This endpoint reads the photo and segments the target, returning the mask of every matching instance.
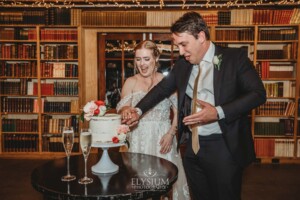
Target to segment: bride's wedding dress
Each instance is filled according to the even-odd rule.
[[[188,186],[180,154],[176,149],[177,143],[176,137],[173,138],[172,148],[170,152],[166,154],[161,154],[160,151],[161,147],[159,143],[162,137],[167,133],[171,126],[170,113],[170,106],[177,106],[177,97],[173,94],[169,99],[165,99],[158,104],[142,116],[138,124],[138,126],[131,130],[131,131],[128,135],[128,140],[130,144],[130,148],[126,151],[147,154],[157,156],[168,160],[174,163],[178,168],[178,178],[176,182],[173,186],[173,200],[186,200],[190,199],[189,194]],[[146,92],[141,91],[135,92],[125,97],[119,102],[117,106],[117,110],[120,110],[123,106],[128,105],[134,107],[146,94]]]

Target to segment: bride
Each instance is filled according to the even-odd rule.
[[[135,152],[157,156],[168,160],[174,163],[178,168],[178,177],[177,181],[173,186],[171,199],[176,200],[183,200],[190,199],[188,187],[180,153],[176,151],[177,142],[176,138],[177,116],[177,97],[175,93],[167,99],[165,99],[149,111],[142,116],[137,126],[132,129],[128,136],[130,147],[129,149],[122,148],[121,151]],[[134,59],[135,67],[138,73],[125,81],[121,94],[121,99],[117,106],[118,113],[129,107],[134,107],[148,92],[153,87],[163,79],[163,75],[157,72],[158,65],[158,61],[160,53],[155,43],[148,40],[144,40],[135,47],[135,57]],[[170,121],[170,112],[172,108],[173,114],[173,119]]]

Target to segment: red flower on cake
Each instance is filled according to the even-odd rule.
[[[119,141],[118,137],[113,137],[112,140],[113,143],[119,143]]]
[[[98,101],[91,101],[86,104],[83,109],[83,113],[81,115],[81,119],[83,122],[85,118],[88,121],[90,121],[91,117],[97,116],[101,116],[105,115],[106,111],[108,110],[106,104],[105,106],[105,102],[100,100],[96,100]]]

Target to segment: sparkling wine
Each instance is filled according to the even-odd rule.
[[[64,176],[60,179],[63,181],[71,181],[76,179],[76,176],[70,174],[70,165],[69,167],[70,157],[74,141],[74,132],[73,127],[63,127],[62,136],[62,141],[67,157],[67,175]]]
[[[63,143],[65,151],[67,155],[70,155],[73,147],[74,141],[74,132],[71,130],[65,130],[62,135],[63,139]]]
[[[91,148],[92,138],[92,134],[89,132],[82,132],[80,135],[80,143],[82,152],[84,157],[88,156]]]
[[[78,183],[83,184],[88,184],[93,182],[93,179],[88,177],[87,176],[87,160],[90,152],[92,141],[92,134],[89,129],[83,128],[85,129],[81,129],[80,138],[80,144],[84,160],[85,171],[84,175],[85,173],[84,177],[78,180]]]

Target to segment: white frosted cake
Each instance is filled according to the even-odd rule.
[[[116,136],[117,134],[117,130],[121,123],[121,115],[115,114],[105,114],[107,115],[96,117],[92,117],[89,123],[89,126],[92,132],[92,143],[99,142],[112,142],[112,138]]]

